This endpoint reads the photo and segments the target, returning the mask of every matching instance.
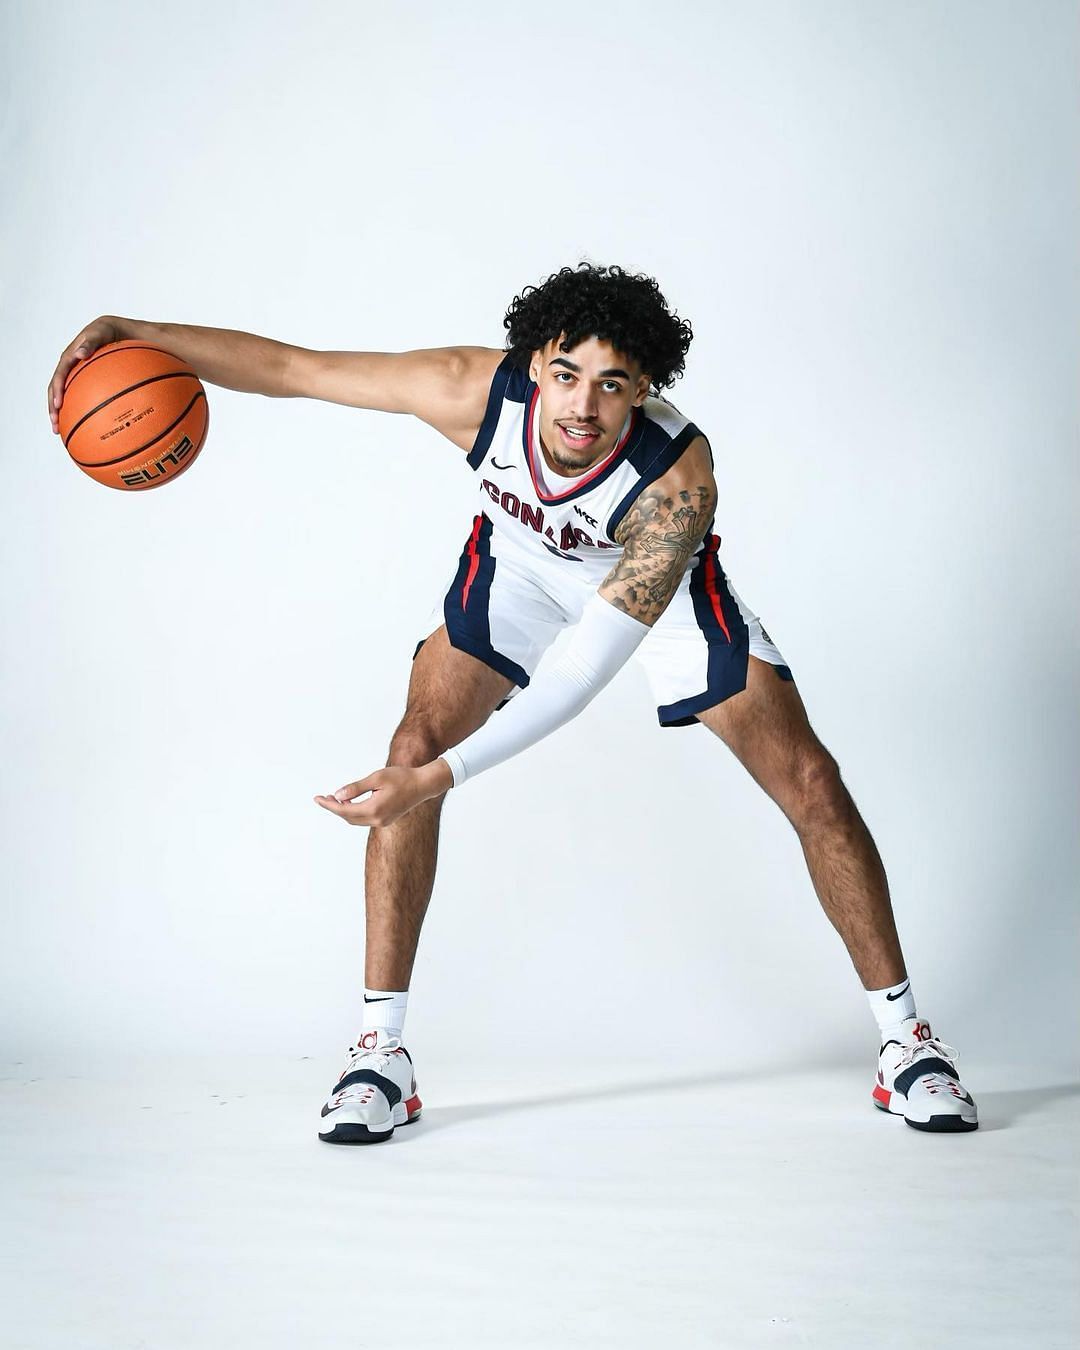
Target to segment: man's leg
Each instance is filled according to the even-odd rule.
[[[365,985],[370,989],[407,990],[420,932],[434,884],[442,797],[424,803],[390,826],[369,831],[365,869],[366,919]],[[452,647],[442,627],[422,647],[413,664],[406,711],[392,739],[387,764],[419,766],[429,762],[483,725],[512,687],[512,682],[475,658]]]
[[[392,1138],[396,1127],[418,1119],[422,1109],[412,1059],[401,1044],[406,997],[420,931],[433,887],[442,799],[425,802],[390,826],[369,830],[365,877],[367,925],[364,1022],[355,1047],[350,1047],[345,1067],[320,1113],[319,1138],[333,1144],[367,1144]],[[417,766],[425,764],[481,726],[510,690],[512,682],[475,658],[452,647],[442,627],[425,642],[413,664],[406,711],[392,739],[387,764]],[[366,998],[371,990],[386,991],[391,997]]]
[[[768,663],[750,656],[746,689],[698,715],[700,721],[720,737],[788,818],[798,834],[815,890],[826,914],[844,942],[865,989],[874,990],[902,983],[907,975],[893,914],[886,876],[878,850],[839,774],[838,766],[812,730],[795,684],[780,678]]]

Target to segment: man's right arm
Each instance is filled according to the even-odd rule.
[[[127,339],[158,345],[188,363],[202,381],[232,389],[275,397],[309,397],[359,408],[416,415],[464,450],[470,449],[483,419],[492,378],[504,352],[483,347],[456,347],[396,353],[337,352],[314,351],[240,331],[103,316],[86,327],[64,350],[48,387],[49,414],[55,432],[66,377],[74,365],[105,344]]]

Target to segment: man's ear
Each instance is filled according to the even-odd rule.
[[[636,407],[640,407],[649,393],[651,386],[651,380],[648,375],[644,374],[639,379],[632,406]]]

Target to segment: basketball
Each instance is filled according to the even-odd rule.
[[[58,418],[61,438],[74,464],[97,482],[120,490],[141,491],[174,480],[194,462],[204,442],[208,425],[208,406],[204,388],[195,373],[184,361],[155,346],[130,339],[106,345],[75,365],[67,377]]]

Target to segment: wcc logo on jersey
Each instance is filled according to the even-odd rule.
[[[502,490],[492,481],[483,479],[481,486],[495,504],[500,506],[510,516],[543,537],[562,552],[570,552],[582,546],[603,549],[611,549],[617,546],[605,540],[595,539],[582,529],[567,523],[556,533],[555,528],[547,522],[543,507],[524,502],[513,492]],[[597,521],[575,506],[575,511],[596,528]]]

